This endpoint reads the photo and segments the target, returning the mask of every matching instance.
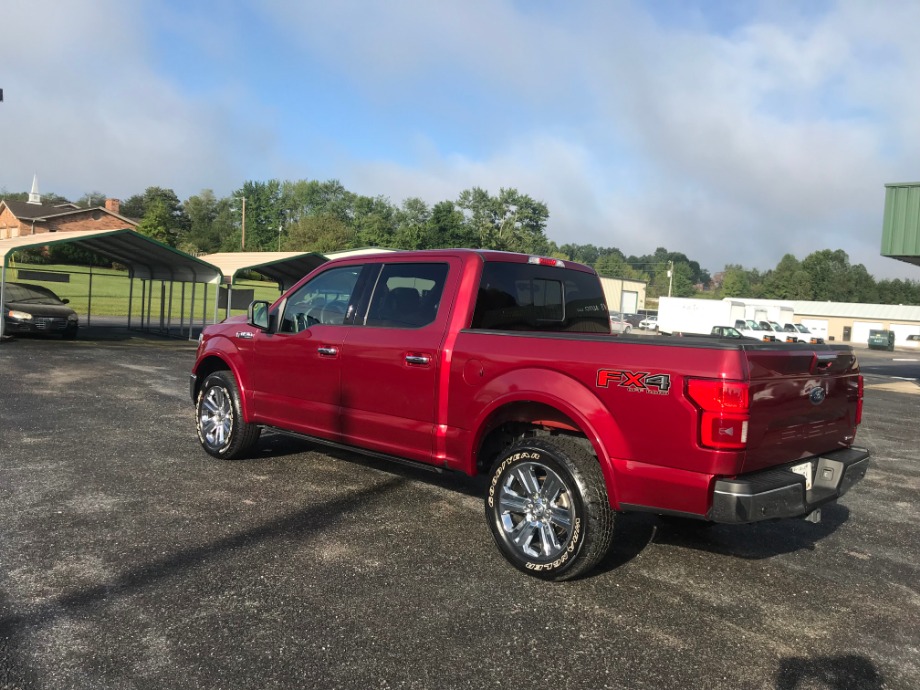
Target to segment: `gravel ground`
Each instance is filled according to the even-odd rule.
[[[615,548],[599,570],[580,581],[553,585],[519,574],[497,555],[484,521],[479,481],[407,469],[266,434],[257,459],[220,463],[197,446],[187,380],[195,349],[189,342],[110,336],[69,342],[21,339],[0,344],[0,690],[82,688],[630,688],[904,689],[920,688],[920,546],[915,527],[920,468],[920,392],[916,354],[860,352],[867,379],[865,419],[857,440],[874,452],[868,477],[813,525],[800,520],[701,530],[670,525],[650,515],[624,515],[617,520]]]

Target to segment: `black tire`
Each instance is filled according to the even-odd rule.
[[[591,570],[607,553],[612,540],[615,513],[611,510],[601,468],[595,456],[577,439],[557,437],[551,439],[529,438],[512,445],[497,459],[490,472],[485,507],[487,522],[500,552],[517,569],[539,578],[558,581],[574,578]]]
[[[261,429],[258,425],[245,423],[242,413],[239,390],[234,377],[229,371],[220,370],[211,374],[204,380],[198,395],[196,407],[196,423],[199,440],[205,451],[215,457],[223,459],[236,459],[247,456],[259,438]]]

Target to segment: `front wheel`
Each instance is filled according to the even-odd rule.
[[[199,441],[206,452],[215,457],[223,459],[233,459],[244,457],[252,448],[258,440],[261,430],[259,426],[245,422],[243,418],[239,390],[234,377],[229,371],[218,371],[209,375],[203,383],[197,399],[196,414]]]
[[[612,541],[614,514],[609,505],[603,474],[596,458],[576,439],[558,437],[551,439],[529,438],[515,444],[499,457],[491,469],[489,487],[485,503],[486,518],[496,544],[504,557],[519,570],[546,580],[566,580],[582,574],[593,568],[607,552]]]

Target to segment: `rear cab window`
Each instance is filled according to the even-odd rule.
[[[610,333],[609,313],[600,283],[596,275],[582,271],[546,265],[488,261],[484,265],[471,327],[478,330],[515,331],[558,331],[592,333]]]

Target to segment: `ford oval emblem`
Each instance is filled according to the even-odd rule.
[[[825,400],[826,396],[826,391],[821,387],[819,386],[812,389],[809,395],[810,402],[814,405],[820,405]]]

